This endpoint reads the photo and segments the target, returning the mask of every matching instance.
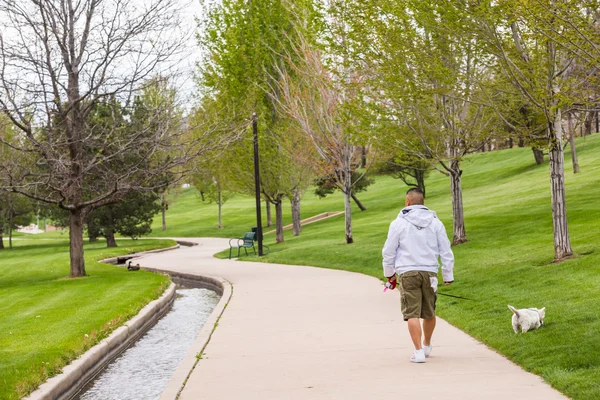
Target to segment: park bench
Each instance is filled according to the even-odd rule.
[[[256,255],[256,251],[254,243],[256,239],[256,232],[246,232],[243,238],[236,238],[230,239],[229,244],[230,248],[229,255],[229,259],[231,259],[233,249],[237,247],[238,251],[237,257],[240,257],[240,252],[243,247],[247,256],[248,254],[247,248],[252,248]],[[233,241],[237,241],[233,243]]]

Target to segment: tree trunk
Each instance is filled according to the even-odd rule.
[[[270,202],[267,199],[266,202],[266,211],[267,223],[267,227],[271,227],[272,225],[272,218]]]
[[[367,151],[366,146],[362,146],[361,149],[361,168],[366,168],[367,162]]]
[[[513,146],[513,139],[511,136],[508,141],[508,145],[510,149],[511,148],[512,150]]]
[[[89,218],[88,223],[87,221],[88,231],[88,239],[89,243],[94,243],[98,241],[97,234],[97,230],[94,224],[93,219],[94,218]]]
[[[352,189],[345,189],[348,191],[344,191],[345,209],[345,231],[346,243],[349,244],[353,243],[352,230],[352,226],[351,203],[351,196],[347,193]]]
[[[347,159],[347,163],[343,173],[344,183],[343,191],[345,203],[345,232],[346,244],[353,244],[352,224],[351,201],[352,187],[351,168]]]
[[[520,137],[518,142],[518,146],[519,148],[523,148],[524,146],[524,139],[521,137]]]
[[[425,179],[425,175],[426,171],[422,169],[416,169],[415,172],[415,178],[417,186],[422,192],[424,197],[426,197]]]
[[[12,210],[9,210],[9,224],[8,228],[9,234],[9,248],[12,249],[13,247],[12,242],[13,224],[13,214]]]
[[[111,248],[118,247],[116,243],[114,232],[112,228],[111,228],[103,230],[105,231],[105,236],[108,249],[109,248]]]
[[[467,241],[464,220],[464,214],[462,197],[461,178],[462,172],[460,169],[460,165],[459,161],[455,160],[451,162],[450,173],[453,216],[453,239],[452,244],[457,245]]]
[[[164,232],[167,228],[166,223],[166,215],[167,205],[166,201],[163,200],[162,205],[162,229]]]
[[[593,124],[594,113],[590,112],[586,112],[586,115],[584,121],[584,135],[591,135],[592,131],[592,122]]]
[[[75,210],[70,210],[70,277],[72,278],[86,276],[83,245],[83,212],[80,208]]]
[[[595,130],[597,134],[600,130],[600,126],[599,113],[597,110],[595,113],[595,121],[596,128]]]
[[[356,196],[355,193],[352,192],[351,195],[351,197],[357,205],[361,211],[365,211],[367,210],[366,208],[359,200]]]
[[[543,151],[537,148],[533,147],[532,148],[532,149],[536,165],[539,165],[543,163],[544,161],[544,156]]]
[[[573,129],[572,128],[572,116],[570,112],[568,115],[568,121],[567,119],[569,134],[569,141],[571,152],[572,157],[573,173],[576,173],[581,172],[580,171],[576,149],[575,140],[575,133]],[[590,124],[590,128],[591,130],[591,126]]]
[[[277,198],[275,205],[276,217],[276,243],[280,243],[284,242],[283,224],[282,205],[282,197],[280,194]]]
[[[220,183],[217,183],[218,199],[217,201],[218,205],[218,229],[222,229],[222,196]]]
[[[298,236],[302,230],[301,225],[300,202],[301,200],[299,190],[295,189],[292,196],[290,200],[291,204],[292,219],[293,225],[293,235]]]
[[[8,223],[9,243],[9,248],[12,249],[12,241],[13,221],[13,214],[14,214],[12,206],[12,193],[8,192]]]
[[[3,233],[0,229],[0,250],[4,249],[5,247],[4,248],[3,237]]]
[[[552,203],[552,211],[554,238],[555,262],[573,254],[569,238],[566,208],[566,197],[564,179],[564,156],[562,144],[562,119],[560,110],[559,108],[553,126],[549,126],[550,150],[550,172]]]

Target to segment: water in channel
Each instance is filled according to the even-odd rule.
[[[141,338],[112,362],[74,399],[83,400],[144,400],[159,399],[169,380],[191,346],[208,317],[215,307],[219,300],[219,296],[213,291],[205,289],[194,289],[180,288],[171,310],[161,319]]]

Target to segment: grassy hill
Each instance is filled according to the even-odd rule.
[[[530,371],[539,375],[569,397],[583,399],[600,398],[600,321],[598,314],[600,301],[600,134],[577,139],[581,173],[573,174],[570,162],[570,152],[566,152],[566,187],[569,228],[576,257],[558,264],[553,263],[553,243],[548,162],[536,167],[530,148],[521,148],[470,155],[463,163],[463,180],[465,217],[468,242],[454,248],[456,261],[454,285],[441,289],[441,293],[470,298],[466,300],[440,296],[438,303],[439,315]],[[274,235],[264,237],[272,252],[262,261],[336,268],[381,277],[381,251],[389,225],[403,205],[404,186],[401,181],[381,175],[367,191],[358,195],[369,210],[361,212],[355,207],[353,215],[354,245],[344,245],[344,215],[306,226],[299,238],[286,231],[286,243],[274,245]],[[216,230],[216,205],[203,203],[193,189],[182,193],[171,206],[167,216],[168,230],[163,232],[156,223],[154,236],[206,236],[237,237],[254,225],[254,199],[238,196],[224,205],[224,229]],[[433,171],[427,181],[427,206],[436,211],[450,234],[452,223],[448,177]],[[512,331],[507,303],[517,307],[547,307],[545,325],[542,329],[517,336]],[[307,192],[302,203],[303,219],[322,212],[344,210],[340,193],[322,200]],[[291,223],[288,204],[285,208],[284,224]]]

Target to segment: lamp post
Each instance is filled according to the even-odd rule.
[[[257,232],[256,232],[258,243],[258,255],[263,257],[263,248],[262,225],[261,211],[260,192],[259,158],[258,141],[257,114],[253,112],[252,119],[253,140],[254,150],[254,165],[255,187],[256,206],[257,228]]]

